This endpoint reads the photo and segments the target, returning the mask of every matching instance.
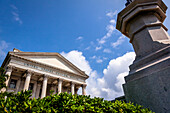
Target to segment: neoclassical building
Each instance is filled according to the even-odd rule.
[[[50,90],[54,90],[54,93],[69,92],[67,93],[77,94],[78,89],[82,86],[82,95],[86,94],[85,88],[86,90],[86,84],[85,80],[90,76],[86,75],[84,71],[82,71],[70,62],[60,54],[58,53],[38,52],[23,52],[15,48],[12,52],[8,52],[8,53],[1,67],[5,68],[6,70],[6,74],[10,75],[9,76],[8,80],[6,81],[7,89],[8,92],[14,92],[16,93],[22,90],[32,90],[32,98],[42,98],[46,96],[50,95]]]

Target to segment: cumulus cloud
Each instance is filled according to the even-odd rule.
[[[111,45],[114,49],[115,48],[123,43],[125,39],[125,36],[123,35],[121,36],[120,36],[116,42],[111,43]]]
[[[103,80],[107,81],[105,82],[105,86],[102,86],[106,89],[110,89],[108,90],[109,92],[107,93],[112,92],[116,92],[114,93],[116,94],[111,97],[108,96],[106,97],[107,99],[116,97],[124,94],[123,93],[123,92],[121,84],[125,83],[124,82],[124,76],[128,75],[129,69],[129,67],[130,63],[131,65],[135,58],[135,53],[133,52],[129,52],[122,56],[117,58],[110,61],[109,64],[106,69],[103,70],[103,75],[104,73]],[[110,95],[112,94],[107,94]]]
[[[75,40],[82,40],[83,38],[84,37],[80,36]]]
[[[15,5],[11,5],[11,8],[14,10],[10,13],[12,13],[14,20],[20,24],[22,24],[23,23],[19,15],[19,13],[18,9]]]
[[[129,52],[125,54],[124,55],[110,61],[108,65],[103,71],[103,77],[99,77],[97,72],[96,70],[92,70],[89,64],[89,63],[83,55],[82,52],[76,51],[74,50],[67,53],[62,52],[61,54],[82,70],[83,70],[90,76],[88,80],[86,81],[87,83],[87,94],[92,96],[93,97],[100,97],[104,98],[108,100],[112,100],[116,97],[122,96],[123,94],[122,85],[124,82],[124,76],[128,75],[129,69],[129,65],[134,61],[135,57],[135,53],[133,52]],[[79,93],[81,94],[80,90]]]
[[[74,51],[70,51],[69,53],[62,52],[61,55],[63,55],[65,57],[76,66],[80,68],[81,70],[87,72],[85,73],[89,75],[90,74],[92,70],[89,64],[89,63],[83,55],[83,53],[76,50],[72,50]]]
[[[6,57],[8,46],[9,48],[9,43],[8,43],[4,41],[0,41],[0,59],[4,59],[5,55]]]

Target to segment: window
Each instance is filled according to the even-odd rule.
[[[11,81],[9,87],[10,88],[15,89],[16,87],[17,80],[11,79]]]
[[[33,88],[34,84],[32,83],[30,83],[29,86],[28,90],[33,90]]]

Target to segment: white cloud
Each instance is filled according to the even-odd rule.
[[[4,41],[0,41],[0,59],[4,59],[5,55],[6,57],[8,46],[9,48],[9,43],[8,43]]]
[[[90,57],[90,59],[96,60],[96,63],[101,63],[105,60],[107,60],[107,58],[105,57],[97,56],[93,55],[95,56]]]
[[[97,51],[103,48],[100,46],[98,47],[96,47],[95,50]]]
[[[107,32],[101,39],[97,39],[97,40],[99,44],[104,44],[106,41],[106,39],[110,38],[113,33],[113,32],[115,29],[116,20],[114,19],[113,18],[117,13],[117,11],[113,12],[110,12],[106,14],[108,16],[112,18],[107,26],[106,28]]]
[[[89,63],[83,55],[82,52],[76,51],[74,50],[67,53],[62,52],[61,54],[64,56],[74,64],[81,69],[85,71],[89,75],[89,79],[87,81],[87,92],[88,96],[89,94],[93,97],[100,97],[104,98],[108,100],[112,100],[116,97],[123,96],[122,85],[124,82],[124,76],[126,76],[128,74],[129,70],[129,65],[132,64],[132,63],[135,58],[135,53],[133,52],[126,53],[126,54],[122,56],[117,58],[110,61],[106,69],[103,70],[103,77],[99,77],[97,72],[96,70],[92,70],[89,64]],[[79,90],[79,94],[81,94],[81,90]]]
[[[97,59],[96,62],[98,63],[102,63],[104,61],[101,59]]]
[[[19,12],[17,7],[15,5],[11,5],[11,6],[13,10],[11,13],[12,13],[14,20],[20,24],[22,24],[23,23],[20,17],[18,12]]]
[[[104,74],[103,78],[106,82],[106,86],[105,84],[104,88],[109,89],[110,89],[111,92],[117,92],[111,97],[104,97],[108,99],[111,98],[115,98],[115,97],[123,95],[122,85],[120,85],[124,83],[124,76],[128,75],[129,69],[129,67],[130,63],[131,65],[135,58],[135,53],[133,52],[129,52],[122,56],[117,58],[110,61],[109,64],[106,69],[103,70],[103,74]],[[112,94],[107,94],[110,95]]]
[[[80,36],[75,40],[82,40],[83,38],[84,37]]]
[[[92,56],[94,57],[89,57],[92,59],[96,59],[96,56]]]
[[[125,39],[125,36],[123,35],[121,36],[120,36],[116,42],[111,43],[111,45],[114,49],[115,48],[123,43]]]
[[[106,35],[101,38],[102,39],[97,39],[98,43],[100,44],[104,44],[105,43],[107,38],[112,37],[110,36],[114,33],[113,32],[115,29],[114,25],[110,24],[109,25],[108,24],[106,28],[107,32]]]
[[[116,14],[117,16],[117,10],[113,12],[112,11],[107,13],[106,16],[111,17],[109,18],[113,18]]]
[[[111,50],[109,49],[104,49],[103,52],[106,53],[111,53]]]
[[[89,50],[90,48],[90,46],[89,46],[85,48],[85,50]]]
[[[115,19],[111,19],[113,20],[110,20],[111,25],[112,24],[116,24],[116,20]]]
[[[10,5],[14,10],[18,10],[18,8],[14,5]]]
[[[69,53],[62,52],[61,55],[63,55],[65,57],[76,66],[80,68],[81,70],[87,72],[85,73],[89,75],[91,73],[92,69],[90,67],[89,63],[83,55],[83,53],[75,50],[72,50],[74,51],[70,51]]]

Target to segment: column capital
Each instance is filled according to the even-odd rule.
[[[37,81],[37,85],[40,86],[41,86],[42,82],[41,81]]]
[[[61,81],[62,83],[63,79],[62,78],[58,78],[58,82]]]
[[[26,72],[27,76],[32,75],[34,72],[30,70],[26,70]]]
[[[46,77],[47,79],[50,78],[50,75],[45,74],[43,75],[45,79]]]
[[[6,68],[7,73],[8,72],[12,72],[12,70],[14,66],[8,65]]]
[[[73,82],[69,82],[72,84],[70,85],[75,85],[77,83]]]
[[[86,88],[87,84],[82,84],[81,86],[85,88]]]

